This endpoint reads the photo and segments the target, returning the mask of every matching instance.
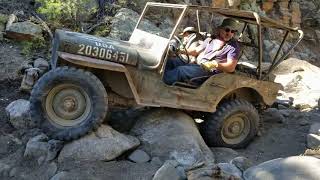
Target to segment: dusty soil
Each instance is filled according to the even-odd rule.
[[[20,47],[19,43],[14,43],[10,41],[4,40],[6,41],[0,41],[0,67],[1,65],[0,74],[0,81],[7,79],[14,79],[18,78],[18,72],[17,72],[20,66],[25,62],[27,62],[27,58],[22,55],[21,53],[22,51]]]
[[[309,124],[303,124],[302,126],[300,121],[299,123],[299,119],[293,118],[287,118],[287,122],[283,123],[269,122],[264,122],[264,127],[263,127],[261,135],[254,140],[246,149],[237,150],[238,153],[250,159],[254,164],[258,164],[268,160],[278,158],[291,156],[303,154],[306,148],[306,136],[309,130]],[[298,111],[294,113],[299,113]]]

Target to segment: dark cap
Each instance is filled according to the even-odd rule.
[[[232,30],[238,30],[240,24],[239,21],[231,18],[227,18],[225,19],[224,19],[222,23],[219,27],[220,28],[228,28]]]

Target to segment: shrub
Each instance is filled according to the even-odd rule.
[[[23,41],[21,42],[22,48],[22,53],[27,56],[31,56],[30,55],[38,50],[39,50],[46,47],[46,42],[44,38],[42,37],[34,37],[36,38],[32,38],[34,39],[30,41]]]
[[[95,0],[36,0],[36,2],[40,4],[40,6],[37,10],[37,12],[45,16],[49,21],[48,24],[54,28],[65,27],[70,28],[74,30],[78,30],[80,22],[84,21],[85,19],[89,19],[91,14],[97,11],[97,7],[96,2]]]

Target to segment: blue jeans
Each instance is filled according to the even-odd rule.
[[[164,73],[163,80],[166,84],[171,85],[175,82],[185,82],[193,78],[198,77],[205,76],[209,76],[217,73],[215,73],[206,71],[200,65],[196,64],[188,64],[178,58],[173,58],[175,59],[168,59],[166,65],[165,71]]]

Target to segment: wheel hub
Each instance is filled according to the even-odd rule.
[[[244,114],[240,113],[239,113],[231,116],[226,119],[222,128],[221,134],[224,141],[230,144],[236,144],[244,140],[248,134],[250,129],[250,122],[248,118]]]
[[[75,110],[76,106],[76,100],[72,97],[67,97],[63,102],[63,109],[67,112],[71,112]]]
[[[48,116],[50,120],[59,125],[66,126],[73,126],[80,123],[85,120],[89,113],[91,108],[91,102],[89,97],[85,91],[80,87],[74,85],[68,84],[62,84],[52,89],[49,93],[46,100],[46,107]]]
[[[241,129],[242,131],[241,126],[239,122],[235,122],[231,124],[229,128],[229,131],[233,134],[237,134],[241,133]]]

